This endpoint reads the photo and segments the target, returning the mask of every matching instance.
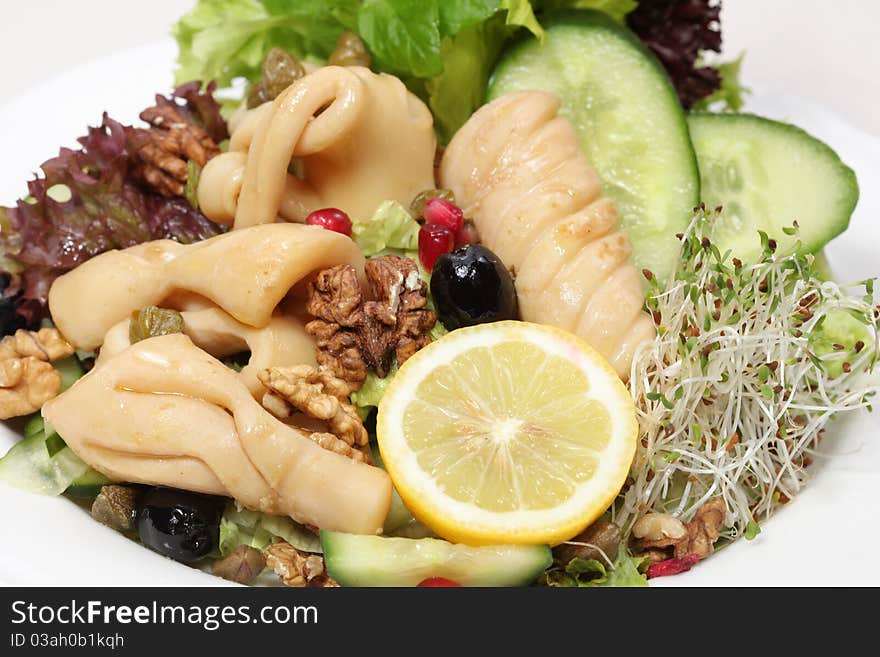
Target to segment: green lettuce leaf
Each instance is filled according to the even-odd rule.
[[[438,0],[365,0],[358,16],[358,32],[368,46],[376,64],[383,70],[400,75],[427,78],[441,74],[443,65],[440,50],[441,36]]]
[[[638,0],[545,0],[539,4],[544,9],[570,8],[581,9],[593,9],[601,11],[609,15],[619,22],[624,22],[625,17],[638,7]]]
[[[359,4],[357,0],[199,0],[195,7],[180,19],[171,31],[179,46],[178,65],[175,76],[178,81],[201,80],[216,80],[221,87],[227,87],[235,77],[258,78],[264,55],[273,47],[280,47],[300,58],[326,58],[332,51],[340,32],[357,29],[356,17]]]
[[[356,408],[362,419],[365,419],[374,408],[377,408],[388,386],[393,379],[397,371],[396,364],[389,371],[385,378],[381,378],[373,371],[368,372],[366,379],[364,383],[359,390],[351,393],[350,398],[351,402]]]
[[[454,35],[466,28],[486,20],[493,16],[504,3],[499,0],[440,0],[438,4],[441,35]]]
[[[432,107],[441,140],[446,141],[482,102],[488,77],[504,44],[522,27],[540,37],[544,35],[534,11],[539,4],[524,0],[278,0],[199,0],[194,8],[177,23],[172,31],[179,45],[177,80],[215,80],[224,88],[236,77],[258,79],[263,58],[271,47],[281,47],[299,58],[323,61],[332,52],[339,34],[346,29],[357,32],[363,38],[374,60],[373,69],[396,74]]]
[[[538,582],[544,585],[554,587],[642,587],[647,586],[647,579],[643,572],[646,560],[630,556],[625,546],[621,546],[611,568],[607,568],[607,564],[595,559],[574,558],[563,567],[556,567],[546,570]]]
[[[390,249],[405,251],[412,251],[418,249],[418,234],[420,226],[402,205],[394,201],[384,201],[367,221],[354,222],[352,230],[354,240],[361,249],[366,257],[371,257]]]
[[[367,44],[380,69],[407,77],[430,79],[444,73],[448,52],[456,47],[448,41],[467,29],[482,24],[505,11],[506,24],[513,27],[523,26],[539,36],[544,35],[528,0],[365,0],[358,16],[359,33]],[[479,67],[487,67],[486,61],[479,61]],[[507,38],[514,33],[510,29]]]
[[[483,3],[487,9],[484,19],[469,24],[461,22],[462,29],[445,38],[442,45],[443,72],[425,83],[428,104],[432,111],[439,138],[442,143],[447,143],[475,110],[483,104],[486,87],[491,73],[505,44],[514,36],[519,28],[525,28],[539,38],[543,38],[544,33],[534,13],[532,5],[528,0],[501,0],[501,2]],[[489,13],[488,6],[494,4],[495,9]]]
[[[521,26],[532,32],[535,36],[542,40],[544,36],[544,32],[535,15],[535,11],[532,3],[527,0],[502,0],[500,7],[507,11],[506,20],[507,25],[516,27]]]
[[[643,558],[632,557],[624,545],[619,550],[617,557],[615,558],[612,570],[608,574],[608,579],[601,585],[607,587],[644,587],[648,586],[646,575],[644,573],[647,567],[647,560]]]
[[[428,81],[425,86],[428,97],[428,103],[434,117],[439,139],[445,144],[483,102],[488,79],[504,45],[514,31],[506,22],[503,16],[499,15],[485,22],[468,27],[456,35],[444,41],[442,54],[443,70],[441,74]]]
[[[215,80],[222,86],[227,86],[234,77],[251,75],[258,71],[264,54],[268,49],[268,33],[275,23],[259,0],[200,0],[194,8],[180,19],[172,29],[172,35],[177,39],[179,50],[177,68],[175,74],[176,80],[185,81],[194,79]]]
[[[745,97],[751,93],[750,89],[741,84],[739,77],[745,53],[741,53],[737,59],[716,65],[721,79],[721,87],[711,94],[697,101],[693,106],[693,110],[736,112],[740,111],[745,103]]]
[[[219,549],[221,556],[226,556],[240,545],[247,545],[263,551],[277,538],[283,539],[297,549],[307,552],[318,553],[322,552],[320,541],[317,535],[287,517],[269,515],[245,509],[236,509],[235,504],[227,504],[220,522]]]
[[[429,334],[432,340],[434,341],[438,340],[450,332],[448,330],[438,319],[434,326],[431,330]],[[433,308],[433,303],[432,303],[429,294],[429,303]]]

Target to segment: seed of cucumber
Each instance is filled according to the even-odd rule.
[[[709,208],[723,207],[722,217],[715,230],[715,244],[723,252],[729,249],[733,255],[746,262],[757,260],[762,252],[758,231],[763,231],[777,241],[779,252],[792,252],[799,238],[801,254],[816,252],[846,229],[859,196],[858,184],[854,173],[830,147],[797,127],[749,114],[726,114],[692,113],[687,119],[697,153],[702,180],[702,199]],[[799,226],[799,235],[787,235],[782,229],[791,227],[795,219]]]
[[[428,577],[444,577],[465,586],[522,586],[530,584],[551,564],[552,556],[548,546],[492,546],[474,547],[431,538],[415,539],[372,536],[320,531],[327,573],[343,586],[416,586]]]
[[[573,10],[548,13],[541,18],[546,33],[543,45],[533,38],[525,38],[506,51],[492,74],[488,91],[489,101],[509,92],[538,89],[556,93],[562,100],[561,113],[571,121],[579,135],[580,145],[602,181],[604,192],[616,202],[622,225],[633,245],[633,261],[638,268],[647,268],[662,278],[672,271],[679,247],[675,234],[685,229],[699,200],[699,175],[695,156],[689,137],[684,113],[663,67],[631,32],[599,11]]]

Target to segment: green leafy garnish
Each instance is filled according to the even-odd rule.
[[[698,100],[693,106],[693,110],[737,112],[741,110],[745,102],[745,97],[751,93],[750,89],[740,83],[740,71],[745,53],[741,53],[737,59],[715,65],[721,78],[721,87],[709,95]],[[782,229],[785,231],[793,229]]]
[[[378,407],[379,403],[384,395],[386,389],[396,373],[397,369],[396,364],[389,371],[385,378],[380,378],[374,371],[369,371],[365,381],[359,390],[351,393],[350,398],[352,404],[356,407],[361,418],[365,419],[373,409]]]
[[[623,23],[627,15],[637,8],[638,4],[638,0],[544,0],[541,4],[543,9],[559,8],[594,9],[610,15],[616,20]]]
[[[365,221],[356,221],[353,225],[352,236],[366,257],[371,257],[391,249],[402,251],[415,251],[418,247],[418,235],[420,226],[404,207],[395,201],[386,201],[381,204],[370,218]]]
[[[346,30],[356,30],[356,19],[359,2],[355,0],[199,0],[195,7],[180,19],[171,31],[179,46],[178,65],[175,75],[177,80],[216,80],[221,87],[228,86],[235,77],[258,79],[263,58],[272,47],[279,47],[302,59],[310,57],[324,59],[332,52],[339,34]]]
[[[642,587],[647,586],[647,581],[644,571],[646,560],[631,556],[625,546],[621,546],[610,568],[606,563],[593,559],[574,558],[563,567],[558,566],[551,568],[544,572],[539,580],[539,584],[555,587]]]
[[[759,524],[753,519],[751,519],[746,526],[744,533],[745,540],[753,540],[757,535],[761,533],[761,529]]]

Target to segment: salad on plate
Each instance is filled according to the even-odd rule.
[[[159,554],[241,584],[309,586],[634,586],[689,571],[735,540],[755,538],[764,521],[803,490],[831,418],[869,409],[877,389],[878,307],[873,280],[839,283],[823,257],[823,247],[847,229],[859,195],[855,174],[828,145],[793,125],[741,112],[747,90],[738,80],[741,59],[721,61],[720,3],[709,0],[490,0],[459,2],[385,0],[202,0],[173,27],[179,47],[176,89],[160,91],[135,126],[108,117],[49,161],[14,206],[0,208],[0,268],[3,273],[0,418],[20,423],[21,438],[0,460],[0,483],[40,494],[65,496],[102,523]]]

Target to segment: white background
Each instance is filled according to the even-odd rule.
[[[723,31],[727,56],[747,50],[743,79],[754,84],[773,87],[774,91],[811,98],[829,107],[855,125],[880,137],[880,80],[876,68],[880,60],[880,1],[870,0],[724,0]],[[110,56],[119,49],[150,43],[163,38],[177,18],[194,4],[194,0],[82,0],[0,0],[0,79],[4,95],[1,102],[37,83],[88,60]]]

